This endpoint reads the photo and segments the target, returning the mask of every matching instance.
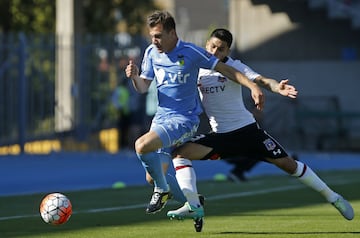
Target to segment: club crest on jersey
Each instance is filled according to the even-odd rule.
[[[218,76],[218,80],[216,81],[223,83],[227,81],[227,79],[226,78],[222,76]]]
[[[272,140],[269,138],[264,141],[263,142],[263,143],[268,151],[271,151],[275,149],[276,145],[273,140]]]
[[[184,60],[184,56],[182,55],[178,55],[178,65],[183,66],[184,66],[185,62]]]

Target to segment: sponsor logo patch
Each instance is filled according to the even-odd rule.
[[[263,143],[268,151],[271,151],[275,149],[276,145],[273,140],[272,140],[269,138],[264,141],[263,142]]]
[[[183,66],[184,66],[185,62],[184,60],[184,56],[179,54],[178,57],[178,65]]]

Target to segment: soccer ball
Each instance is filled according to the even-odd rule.
[[[53,193],[46,195],[43,199],[40,205],[40,214],[44,222],[50,224],[54,225],[58,225],[66,223],[69,219],[72,213],[72,205],[69,199],[64,195],[60,193]]]

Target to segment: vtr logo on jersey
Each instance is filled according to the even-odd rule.
[[[159,69],[155,69],[155,74],[159,84],[165,84],[174,83],[185,84],[187,81],[187,79],[190,75],[190,73],[185,74],[185,75],[180,73],[176,74],[168,72],[165,72],[165,70],[161,68]]]

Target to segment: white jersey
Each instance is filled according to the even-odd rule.
[[[217,71],[205,69],[200,69],[199,74],[198,81],[200,96],[204,109],[209,119],[210,126],[214,132],[223,133],[233,131],[255,122],[255,119],[252,114],[246,108],[243,101],[242,90],[242,86],[225,77]],[[251,80],[253,80],[260,75],[252,70],[251,68],[244,64],[239,60],[234,60],[229,57],[226,63],[241,72]]]

